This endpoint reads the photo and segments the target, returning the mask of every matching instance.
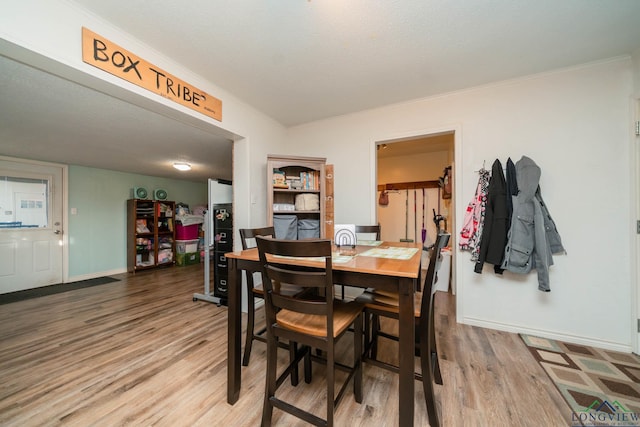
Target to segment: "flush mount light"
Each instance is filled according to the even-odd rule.
[[[173,165],[174,168],[181,171],[187,171],[191,170],[191,165],[187,163],[183,162],[174,162]]]

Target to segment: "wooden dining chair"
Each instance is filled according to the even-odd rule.
[[[247,298],[247,322],[245,344],[242,362],[243,366],[248,366],[250,359],[253,341],[256,340],[266,343],[266,336],[265,338],[266,327],[262,327],[259,331],[255,331],[256,298],[261,299],[265,298],[262,283],[255,283],[253,273],[245,271]],[[255,239],[257,236],[274,237],[275,231],[273,225],[268,227],[241,229],[239,231],[243,250],[256,247]],[[293,295],[299,292],[299,288],[284,285],[281,292]],[[297,385],[297,371],[292,377],[292,384]],[[289,349],[289,345],[281,341],[280,346],[285,349]]]
[[[375,240],[380,240],[381,232],[381,227],[378,223],[377,225],[356,225],[355,231],[356,235],[361,234],[372,234],[375,236]]]
[[[416,379],[422,381],[430,426],[440,426],[434,398],[433,383],[442,384],[442,378],[439,365],[435,336],[434,321],[434,295],[437,272],[441,263],[441,251],[449,242],[450,234],[440,233],[437,238],[429,258],[429,264],[422,292],[416,293],[415,307],[416,335],[416,352],[420,355],[421,373],[415,373]],[[399,299],[397,293],[369,289],[355,300],[365,304],[365,336],[367,341],[365,345],[364,360],[372,364],[397,373],[400,369],[392,364],[377,359],[377,350],[378,338],[383,337],[398,341],[398,336],[384,332],[380,328],[379,316],[395,319],[399,319]]]
[[[362,305],[354,302],[347,303],[334,299],[331,240],[281,240],[256,237],[262,269],[267,325],[267,371],[262,423],[263,427],[270,426],[274,407],[286,412],[316,426],[332,426],[335,409],[340,402],[349,383],[353,378],[353,388],[356,402],[362,403]],[[318,359],[309,349],[320,349],[326,357],[322,361],[326,366],[326,415],[324,419],[299,406],[290,401],[286,402],[276,395],[277,390],[300,360],[304,359],[305,382],[311,382],[312,367],[311,362]],[[300,345],[295,357],[281,374],[277,374],[277,351],[280,338]],[[353,361],[351,367],[335,361],[335,343],[344,336],[353,338]],[[307,290],[312,289],[317,291],[312,298],[306,293],[292,296],[281,293],[279,289],[284,283]],[[347,377],[336,395],[335,388],[335,369],[348,371]],[[322,267],[310,266],[307,256],[322,260]],[[351,325],[354,329],[355,334],[344,334]]]
[[[248,366],[252,348],[253,341],[256,340],[267,343],[264,334],[267,328],[263,328],[256,332],[255,329],[255,314],[256,308],[255,298],[263,299],[263,289],[262,284],[255,284],[253,273],[245,271],[247,298],[247,322],[245,342],[242,364],[244,366]],[[274,227],[269,227],[255,228],[239,229],[241,239],[242,249],[244,250],[255,247],[255,238],[258,236],[268,236],[275,237],[275,232]]]

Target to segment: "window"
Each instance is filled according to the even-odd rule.
[[[40,228],[49,227],[49,179],[14,176],[17,174],[0,174],[0,229],[31,228]]]

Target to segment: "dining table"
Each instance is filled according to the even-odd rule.
[[[414,358],[415,350],[414,294],[419,288],[422,246],[412,242],[370,241],[359,241],[355,247],[349,246],[333,247],[332,256],[333,277],[335,284],[397,292],[399,296],[399,376],[398,413],[400,426],[414,426]],[[228,263],[228,339],[227,362],[227,402],[232,405],[239,401],[241,386],[241,364],[242,320],[241,316],[242,282],[241,274],[243,270],[251,273],[261,271],[257,248],[225,253]],[[290,261],[305,266],[321,266],[321,261],[312,259]]]

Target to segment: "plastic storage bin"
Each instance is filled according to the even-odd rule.
[[[275,238],[280,239],[296,240],[298,232],[298,225],[297,227],[298,220],[297,216],[293,215],[274,215],[273,223],[275,232]]]
[[[200,263],[200,252],[193,252],[191,253],[176,253],[176,266],[186,266]]]
[[[176,225],[176,240],[191,240],[198,239],[198,232],[199,224],[195,224],[184,226],[178,223]]]
[[[199,238],[189,240],[176,240],[176,253],[181,254],[197,252],[198,250]]]
[[[320,238],[320,225],[319,220],[311,219],[299,219],[297,222],[297,233],[298,239]]]

